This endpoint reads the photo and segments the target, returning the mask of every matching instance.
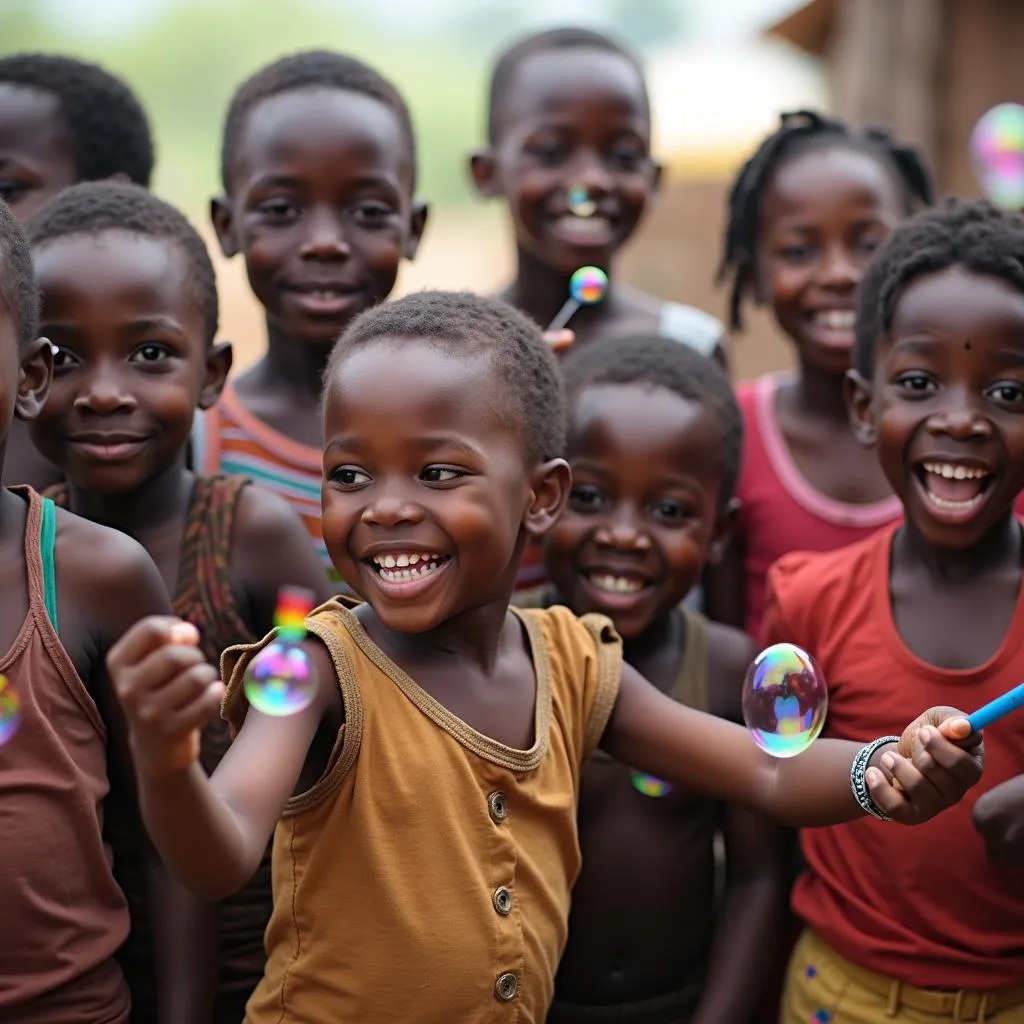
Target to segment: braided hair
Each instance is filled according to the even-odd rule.
[[[930,205],[933,201],[933,183],[930,173],[918,152],[914,148],[897,143],[889,133],[879,129],[855,130],[843,121],[829,118],[810,110],[782,113],[778,129],[764,139],[752,156],[745,162],[731,186],[728,198],[728,216],[724,239],[723,255],[717,277],[718,283],[731,282],[729,301],[729,325],[732,330],[742,330],[741,306],[756,279],[760,203],[771,177],[785,161],[810,149],[840,146],[868,153],[880,159],[892,174],[902,196],[905,214],[912,213],[919,204]]]

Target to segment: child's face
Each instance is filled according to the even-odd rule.
[[[251,110],[239,135],[230,166],[230,196],[213,202],[213,220],[225,255],[243,254],[252,290],[265,309],[268,321],[288,338],[329,350],[343,328],[359,313],[386,298],[394,286],[401,259],[414,256],[427,211],[412,200],[412,155],[398,118],[382,102],[354,92],[327,88],[290,91],[270,97]]]
[[[876,248],[903,216],[900,198],[891,172],[873,155],[840,145],[800,153],[780,166],[767,183],[760,206],[758,266],[760,299],[770,304],[778,324],[796,344],[803,360],[828,373],[843,374],[849,367],[854,335],[855,291]]]
[[[928,542],[941,549],[964,549],[975,545],[992,526],[1010,514],[1015,498],[1024,487],[1024,294],[999,278],[977,276],[958,266],[915,279],[898,300],[889,336],[876,341],[874,374],[868,383],[851,373],[851,411],[860,439],[875,444],[885,472],[909,519]]]
[[[512,77],[499,116],[499,136],[492,149],[473,157],[473,176],[481,194],[505,196],[519,246],[558,274],[570,274],[583,264],[608,266],[613,256],[635,230],[658,184],[659,168],[650,155],[650,125],[642,79],[634,66],[621,56],[592,49],[537,53],[525,59]],[[570,208],[570,189],[582,188],[594,205],[591,216],[576,216]]]
[[[499,599],[507,604],[534,506],[550,498],[560,510],[569,477],[563,462],[562,491],[550,491],[544,466],[533,471],[525,465],[522,434],[509,410],[493,398],[501,389],[494,367],[485,357],[456,358],[424,343],[385,340],[357,349],[342,362],[326,386],[323,509],[323,537],[335,565],[350,587],[369,602],[383,623],[399,632],[419,633],[431,629],[459,614]]]
[[[0,198],[6,202],[19,220],[24,221],[55,193],[77,182],[77,172],[56,98],[46,92],[0,83]]]
[[[63,470],[71,482],[90,493],[129,493],[178,462],[187,445],[196,408],[214,403],[230,364],[230,348],[206,346],[204,316],[188,275],[186,257],[169,241],[110,231],[98,236],[77,235],[50,241],[34,251],[34,261],[43,304],[44,332],[56,346],[54,380],[45,405],[31,427],[33,441],[46,457]]]
[[[706,561],[721,554],[727,516],[719,515],[723,479],[721,426],[715,414],[704,405],[687,400],[666,389],[634,384],[592,386],[577,394],[572,406],[567,445],[573,483],[567,508],[545,539],[545,566],[550,579],[575,613],[599,612],[612,618],[623,637],[639,636],[671,612],[698,581]]]

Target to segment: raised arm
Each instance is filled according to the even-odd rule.
[[[819,740],[797,758],[778,760],[760,750],[743,727],[695,711],[667,698],[629,666],[624,664],[619,695],[601,744],[611,756],[638,769],[724,801],[739,803],[764,812],[781,823],[802,827],[832,825],[865,815],[850,789],[851,767],[861,745],[837,740]],[[922,823],[958,801],[980,777],[983,763],[981,735],[971,735],[963,713],[950,708],[932,708],[905,730],[898,750],[894,743],[877,750],[864,780],[875,806],[895,820],[908,824]]]

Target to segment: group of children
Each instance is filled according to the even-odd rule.
[[[406,104],[391,84],[356,59],[320,50],[279,59],[240,85],[226,115],[213,225],[225,256],[241,255],[267,324],[265,357],[232,379],[230,346],[217,340],[217,283],[203,242],[183,214],[147,191],[154,156],[145,115],[126,86],[94,66],[39,54],[0,58],[0,420],[3,457],[0,668],[21,699],[21,726],[0,749],[1,1019],[31,1024],[443,1021],[861,1024],[883,1020],[1024,1023],[1024,724],[1012,716],[987,729],[985,750],[961,714],[1006,691],[1024,671],[1021,532],[1013,507],[1024,487],[1024,220],[975,201],[934,206],[930,176],[910,148],[807,111],[786,116],[741,170],[730,195],[723,261],[733,330],[747,302],[769,306],[797,352],[796,373],[731,388],[725,327],[706,313],[629,290],[614,279],[615,256],[641,224],[659,183],[642,68],[628,51],[596,32],[568,29],[536,34],[504,52],[492,72],[486,144],[469,162],[477,191],[506,202],[517,243],[517,276],[497,298],[431,291],[388,302],[402,260],[414,258],[428,215],[416,189],[416,141]],[[785,640],[813,652],[830,684],[827,735],[794,760],[771,760],[738,724],[743,675],[759,647]],[[320,681],[312,705],[289,718],[270,717],[247,705],[244,671],[271,639],[276,594],[293,584],[317,595],[304,647]],[[574,270],[591,263],[609,272],[607,299],[573,318],[571,338],[544,336]],[[797,865],[778,823],[804,828],[793,909],[804,927],[792,956],[785,904]]]

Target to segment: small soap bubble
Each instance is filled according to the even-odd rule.
[[[569,292],[572,299],[583,305],[592,305],[601,301],[606,294],[608,283],[607,275],[600,268],[592,266],[584,266],[575,271],[570,279]]]
[[[12,738],[20,726],[22,717],[20,697],[5,675],[0,674],[0,747]]]
[[[574,216],[585,218],[593,216],[597,211],[597,203],[591,196],[588,189],[584,186],[577,185],[568,188],[567,200],[570,211]]]
[[[250,704],[259,711],[269,716],[282,717],[298,713],[310,705],[315,697],[317,686],[316,673],[305,650],[294,643],[275,641],[262,650],[248,665],[243,681],[244,691]]]
[[[821,733],[827,715],[828,697],[824,676],[809,654],[793,644],[780,643],[763,650],[755,659],[746,673],[742,695],[742,710],[745,723],[756,744],[768,753],[779,758],[793,757],[807,749]]]
[[[1006,209],[1017,210],[1024,209],[1024,106],[1014,103],[1003,103],[992,108],[981,117],[971,134],[970,149],[976,175],[985,194],[993,203]]]
[[[671,784],[654,776],[631,769],[630,774],[631,782],[636,790],[646,796],[653,798],[660,798],[669,794],[672,790]]]

